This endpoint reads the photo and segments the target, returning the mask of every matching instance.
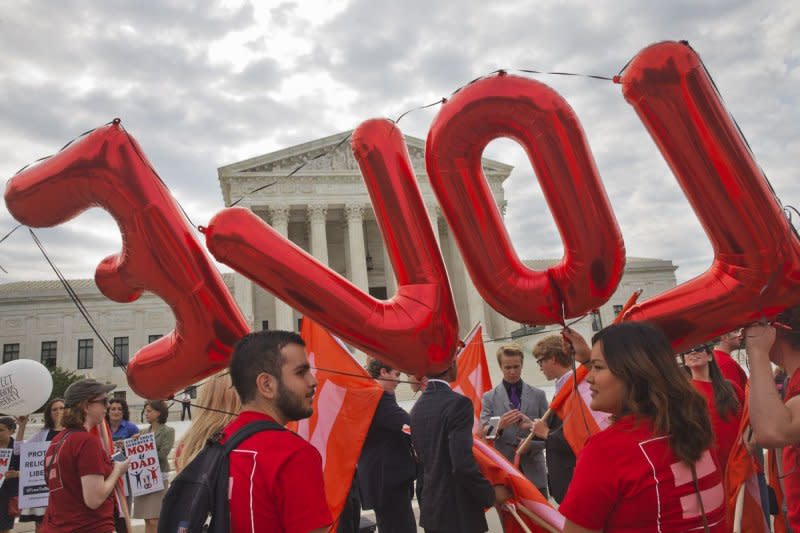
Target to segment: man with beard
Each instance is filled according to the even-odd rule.
[[[244,440],[229,456],[229,481],[230,531],[259,533],[284,532],[324,532],[332,522],[325,498],[321,456],[317,450],[301,437],[290,431],[261,431]],[[302,338],[295,333],[284,331],[262,331],[246,335],[235,346],[230,365],[230,374],[233,385],[241,399],[241,412],[223,431],[223,442],[243,426],[256,421],[272,421],[281,424],[311,417],[313,397],[317,383],[311,371]]]

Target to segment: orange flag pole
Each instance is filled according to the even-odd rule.
[[[517,522],[521,529],[526,533],[532,533],[530,529],[525,523],[518,513],[515,505],[506,503],[503,507],[506,511],[510,513]],[[538,519],[538,517],[535,518]]]
[[[540,527],[549,533],[562,533],[560,530],[552,526],[523,506],[516,508],[528,518],[534,522]]]

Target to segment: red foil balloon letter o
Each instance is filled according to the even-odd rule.
[[[226,367],[234,345],[249,329],[220,275],[212,264],[169,191],[154,172],[135,140],[115,121],[110,125],[99,128],[47,160],[16,175],[7,184],[5,200],[11,214],[21,223],[35,227],[48,227],[65,222],[90,207],[101,206],[115,218],[122,235],[123,248],[120,253],[107,257],[97,268],[95,278],[99,290],[110,299],[120,302],[134,301],[147,289],[163,299],[174,311],[176,322],[175,330],[138,351],[128,365],[128,383],[139,395],[153,399],[162,399],[216,371]]]
[[[694,279],[631,308],[624,319],[654,321],[662,327],[678,350],[706,340],[764,316],[771,316],[800,301],[800,243],[739,131],[723,104],[698,55],[685,43],[663,42],[644,49],[631,61],[622,78],[624,96],[637,112],[670,166],[712,243],[715,257],[708,271]]]
[[[215,215],[206,231],[207,247],[216,258],[249,278],[341,338],[397,369],[418,374],[438,373],[448,367],[457,348],[458,322],[446,272],[400,130],[387,120],[370,120],[359,126],[353,134],[352,145],[355,156],[361,168],[398,282],[398,293],[388,301],[377,300],[279,234],[249,210],[241,208],[228,208]]]
[[[536,81],[502,74],[476,82],[460,91],[444,106],[433,122],[427,139],[426,164],[431,183],[446,218],[453,232],[476,288],[492,307],[510,319],[529,324],[544,324],[562,322],[562,311],[569,317],[583,314],[605,303],[617,288],[624,267],[625,255],[623,240],[579,122],[569,104],[552,89]],[[543,272],[536,272],[525,266],[515,252],[482,172],[481,159],[486,144],[499,137],[509,137],[523,146],[534,168],[564,243],[565,253],[561,262]]]

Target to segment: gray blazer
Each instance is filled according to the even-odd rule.
[[[521,456],[520,467],[525,476],[537,487],[546,490],[548,485],[545,458],[543,452],[545,445],[544,441],[534,439],[528,453]],[[482,401],[482,407],[480,420],[484,427],[492,416],[501,416],[512,408],[505,388],[501,382],[498,386],[484,394]],[[541,418],[548,408],[548,403],[543,390],[527,385],[523,381],[521,399],[521,412],[531,419]],[[502,433],[495,441],[495,448],[505,456],[509,461],[513,462],[516,449],[520,442],[528,435],[528,431],[520,429],[516,426],[511,426],[504,429]]]

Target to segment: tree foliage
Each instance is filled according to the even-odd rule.
[[[63,398],[65,392],[69,385],[86,377],[85,375],[81,375],[71,370],[63,369],[59,367],[50,368],[50,372],[53,380],[53,389],[50,398]]]

